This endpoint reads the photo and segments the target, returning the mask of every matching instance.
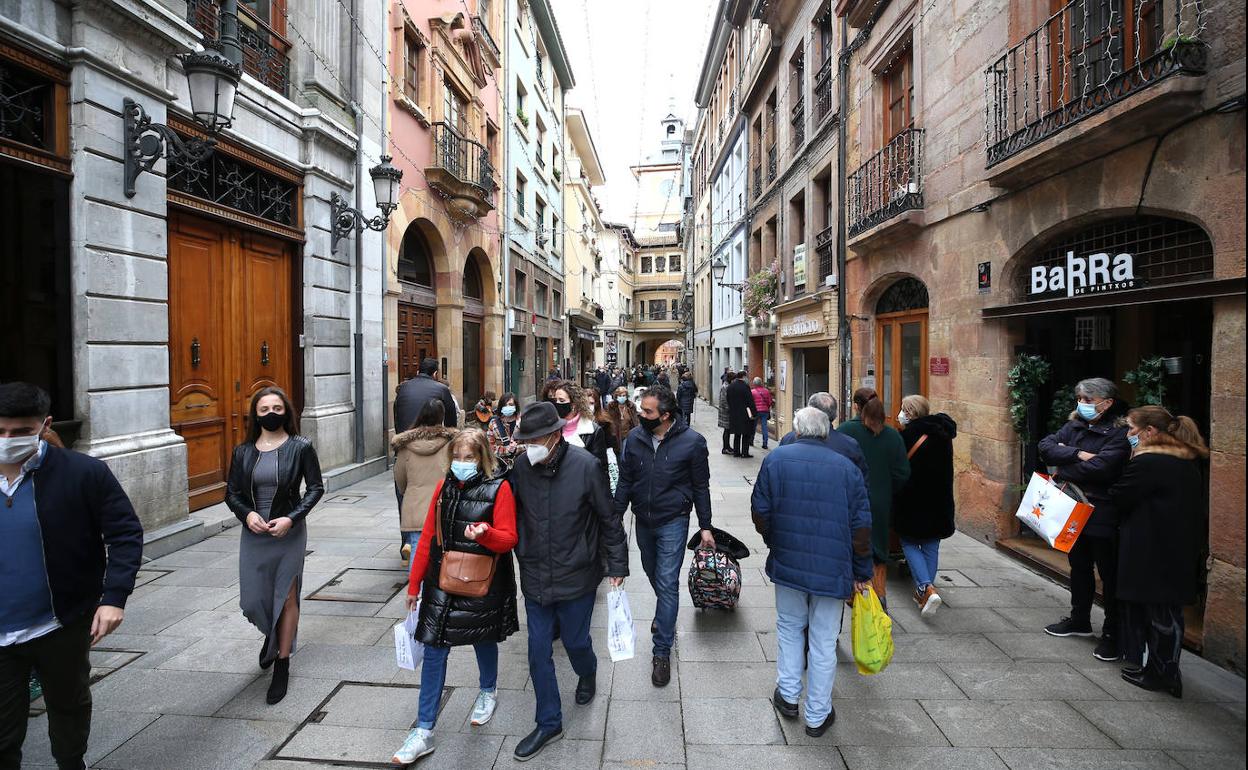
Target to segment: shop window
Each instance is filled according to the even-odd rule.
[[[418,224],[412,223],[407,227],[401,245],[398,260],[398,276],[400,280],[427,287],[433,287],[431,266],[432,262],[430,248],[426,239]]]
[[[1075,321],[1075,336],[1073,348],[1080,351],[1105,351],[1110,349],[1111,333],[1111,318],[1107,315],[1095,315],[1093,316],[1076,316]]]

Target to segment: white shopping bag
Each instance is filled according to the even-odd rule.
[[[1025,523],[1057,550],[1068,553],[1091,516],[1094,506],[1078,501],[1065,492],[1061,487],[1044,474],[1034,472],[1015,516]]]
[[[632,617],[626,593],[621,589],[613,589],[608,592],[607,603],[608,615],[607,632],[608,636],[607,643],[609,654],[613,663],[634,658],[635,635]]]
[[[423,658],[423,644],[415,639],[415,635],[419,613],[419,602],[416,609],[409,613],[407,617],[403,622],[396,624],[393,628],[395,646],[396,660],[398,667],[408,670],[415,671]]]

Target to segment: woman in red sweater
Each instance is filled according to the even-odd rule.
[[[449,473],[436,488],[411,565],[407,601],[409,611],[419,607],[416,637],[424,646],[417,725],[391,761],[395,764],[410,764],[435,750],[432,736],[445,680],[450,647],[472,644],[478,661],[480,690],[472,711],[471,725],[484,725],[493,715],[497,701],[498,644],[518,629],[516,585],[510,552],[517,542],[515,501],[508,483],[501,477],[494,477],[495,458],[484,432],[470,428],[458,434],[448,445],[451,460]],[[438,586],[443,551],[448,550],[497,556],[497,565],[488,593],[479,599],[448,594]]]
[[[774,404],[774,397],[771,391],[764,384],[762,378],[756,377],[752,380],[751,396],[753,396],[757,426],[761,427],[762,439],[762,446],[764,450],[768,449],[769,441],[768,423]]]

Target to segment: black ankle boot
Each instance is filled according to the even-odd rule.
[[[270,706],[279,703],[286,695],[288,687],[289,669],[289,658],[277,658],[274,662],[272,679],[267,692],[266,701]]]

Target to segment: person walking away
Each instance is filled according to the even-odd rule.
[[[594,384],[597,389],[599,396],[595,404],[595,408],[601,408],[605,405],[602,399],[602,394],[608,393],[611,385],[611,377],[604,367],[599,366],[596,370],[594,377]]]
[[[762,448],[767,451],[769,443],[769,431],[768,424],[774,404],[774,397],[771,391],[764,384],[761,378],[755,377],[752,382],[751,392],[754,402],[756,420],[762,436]]]
[[[869,468],[858,442],[848,435],[835,430],[830,430],[825,439],[825,445],[850,460],[858,468],[869,485]],[[827,415],[831,424],[835,423],[838,405],[836,398],[827,392],[816,392],[809,397],[807,406],[819,409]],[[783,446],[793,443],[797,438],[795,431],[791,431],[779,440],[779,445]]]
[[[440,400],[444,409],[443,425],[454,429],[457,425],[458,408],[450,390],[439,378],[437,358],[427,357],[420,362],[418,375],[399,386],[394,404],[394,427],[396,434],[406,431],[413,427],[426,402],[430,400]]]
[[[28,721],[31,675],[38,675],[46,705],[51,753],[61,770],[84,769],[92,716],[90,648],[119,628],[141,562],[144,531],[129,499],[105,462],[55,445],[40,436],[51,427],[51,400],[43,388],[24,382],[0,383],[0,542],[4,542],[0,566],[0,768],[20,768]]]
[[[295,652],[307,540],[306,518],[325,492],[318,457],[310,440],[299,434],[293,407],[283,390],[274,386],[259,389],[251,400],[246,439],[233,450],[226,492],[226,504],[241,523],[239,555],[240,606],[244,615],[265,637],[259,656],[260,669],[274,668],[265,701],[273,706],[285,697],[288,687],[290,655]]]
[[[656,380],[656,384],[670,390],[671,389],[670,378],[667,369],[661,369]]]
[[[729,413],[729,429],[733,439],[733,456],[748,458],[753,456],[749,452],[755,427],[755,414],[754,398],[746,381],[746,372],[742,371],[737,373],[734,380],[728,387],[726,397]]]
[[[886,578],[889,555],[889,536],[893,498],[909,479],[910,469],[904,441],[896,430],[885,424],[883,405],[875,391],[870,388],[859,388],[852,398],[858,415],[837,429],[857,441],[866,459],[869,470],[868,486],[872,517],[872,545],[874,564],[873,587],[886,609]]]
[[[448,446],[450,473],[438,482],[428,509],[409,575],[406,600],[408,612],[419,609],[416,637],[424,646],[417,723],[391,761],[395,764],[410,764],[434,751],[433,733],[441,703],[450,648],[472,645],[479,667],[479,690],[470,717],[472,727],[489,723],[497,707],[498,645],[519,629],[514,569],[510,553],[517,541],[514,498],[507,480],[495,475],[495,460],[485,434],[471,429],[456,435]],[[446,592],[440,584],[441,565],[448,550],[495,558],[495,568],[487,592],[483,597],[465,597]]]
[[[556,623],[573,669],[579,678],[574,697],[577,705],[587,705],[595,696],[597,663],[590,636],[591,617],[598,585],[606,575],[613,587],[620,587],[629,572],[626,535],[619,516],[615,514],[605,480],[592,454],[563,440],[563,422],[552,403],[541,401],[525,407],[515,439],[528,445],[509,476],[516,499],[518,543],[515,549],[526,610],[529,666],[536,702],[536,729],[518,743],[514,752],[516,760],[530,760],[547,744],[562,737],[561,705],[552,652]]]
[[[1127,413],[1128,441],[1135,449],[1121,476],[1109,491],[1120,519],[1117,595],[1121,605],[1123,651],[1126,664],[1121,675],[1126,682],[1146,690],[1163,691],[1177,698],[1182,698],[1182,680],[1179,663],[1184,633],[1183,606],[1197,603],[1201,567],[1200,548],[1201,507],[1206,488],[1200,464],[1210,453],[1192,418],[1172,415],[1161,406],[1143,406]]]
[[[609,437],[600,425],[596,422],[590,399],[580,387],[569,381],[561,380],[549,384],[544,390],[543,399],[553,404],[559,417],[565,420],[562,437],[571,444],[586,449],[599,461],[604,480],[609,480],[609,463],[607,452]]]
[[[614,392],[606,412],[613,425],[612,434],[616,439],[616,443],[612,446],[618,459],[622,451],[624,440],[632,429],[639,425],[638,410],[624,387],[619,387]]]
[[[1118,565],[1118,514],[1109,490],[1118,480],[1130,456],[1127,428],[1119,423],[1130,407],[1118,397],[1114,383],[1102,378],[1090,378],[1076,384],[1076,409],[1062,428],[1041,440],[1038,445],[1040,461],[1055,468],[1053,479],[1056,484],[1074,483],[1094,507],[1092,514],[1068,555],[1071,572],[1071,615],[1045,628],[1046,633],[1056,636],[1092,636],[1091,613],[1096,586],[1094,572],[1100,575],[1105,613],[1102,635],[1093,653],[1097,659],[1110,662],[1121,658],[1117,589]]]
[[[945,413],[932,414],[929,401],[919,394],[903,397],[897,419],[906,448],[910,466],[910,475],[906,484],[896,495],[893,508],[893,528],[897,533],[916,589],[915,599],[923,616],[928,616],[938,609],[943,601],[934,588],[938,567],[940,541],[953,535],[955,528],[955,513],[953,489],[953,440],[957,434],[956,422]]]
[[[443,409],[441,401],[428,401],[424,405],[414,427],[392,438],[391,447],[395,454],[394,479],[404,498],[400,512],[401,558],[406,565],[418,543],[423,522],[435,489],[447,473],[450,462],[445,448],[459,431],[443,425]]]
[[[729,455],[733,453],[732,446],[732,440],[730,412],[727,394],[729,383],[723,383],[719,390],[717,404],[717,426],[722,429],[722,447],[721,454]]]
[[[731,383],[735,378],[735,374],[730,367],[726,366],[720,377],[720,382],[726,385]]]
[[[819,738],[837,718],[831,700],[836,671],[837,645],[846,600],[855,594],[865,592],[872,577],[871,512],[868,490],[860,472],[850,461],[825,445],[831,422],[821,410],[805,406],[794,417],[795,442],[778,447],[764,458],[750,499],[753,519],[769,550],[765,574],[775,587],[777,619],[777,684],[771,700],[782,717],[797,718],[803,673],[806,677],[805,734]]]
[[[665,687],[671,680],[670,658],[679,606],[680,574],[688,538],[690,512],[696,508],[702,547],[713,550],[716,546],[711,527],[710,473],[706,441],[681,417],[675,397],[670,390],[657,386],[643,393],[640,425],[627,435],[620,461],[620,479],[615,491],[615,514],[621,518],[630,505],[635,518],[635,533],[643,567],[657,600],[653,626],[652,682],[655,687]]]
[[[697,396],[699,391],[691,372],[685,371],[681,375],[676,394],[678,405],[686,423],[691,425]]]
[[[513,438],[514,431],[517,423],[519,402],[514,393],[506,393],[499,400],[487,434],[493,453],[508,469],[511,465],[515,456],[522,448]]]

